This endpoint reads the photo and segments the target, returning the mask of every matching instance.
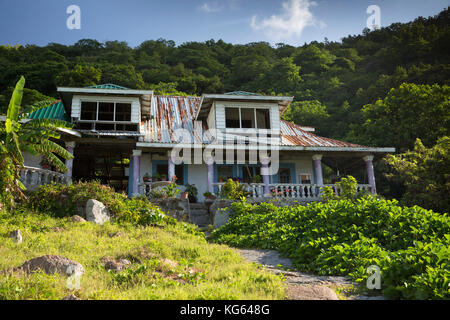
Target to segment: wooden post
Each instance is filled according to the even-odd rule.
[[[373,166],[373,162],[374,156],[372,155],[368,155],[363,158],[366,163],[366,168],[368,181],[371,187],[371,192],[372,194],[376,194],[376,186],[374,172]]]

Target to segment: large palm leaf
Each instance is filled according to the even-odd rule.
[[[25,84],[25,79],[23,75],[17,83],[11,98],[4,127],[0,125],[0,156],[13,166],[14,176],[8,189],[16,193],[21,193],[19,190],[24,188],[20,181],[20,171],[24,165],[23,152],[28,152],[35,156],[41,155],[62,172],[68,171],[65,165],[59,158],[70,159],[74,157],[62,147],[52,140],[60,139],[59,129],[64,128],[68,129],[73,128],[71,124],[65,121],[50,119],[37,119],[29,120],[28,118],[31,113],[37,110],[48,107],[53,101],[48,101],[40,102],[21,111],[23,91]]]

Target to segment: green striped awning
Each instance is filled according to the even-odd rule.
[[[46,108],[39,109],[32,113],[29,117],[31,119],[54,119],[59,120],[70,121],[70,119],[67,114],[64,108],[62,101],[57,101],[52,105]]]

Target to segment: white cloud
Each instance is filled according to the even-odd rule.
[[[326,26],[324,22],[318,20],[310,11],[310,7],[317,5],[314,1],[306,0],[289,0],[283,3],[280,15],[273,15],[269,18],[265,18],[260,21],[256,21],[258,20],[256,15],[252,17],[250,26],[255,30],[262,30],[266,35],[266,36],[275,41],[279,41],[285,39],[290,39],[295,36],[299,38],[301,35],[305,27],[313,26],[322,28]]]
[[[216,2],[206,2],[198,8],[201,9],[199,10],[209,13],[214,12],[218,12],[222,10],[224,8],[221,6]]]

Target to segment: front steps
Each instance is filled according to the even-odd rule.
[[[189,216],[191,223],[192,223],[196,225],[201,229],[207,229],[209,225],[211,225],[212,224],[208,208],[205,204],[201,203],[191,203],[189,204],[190,210]]]

